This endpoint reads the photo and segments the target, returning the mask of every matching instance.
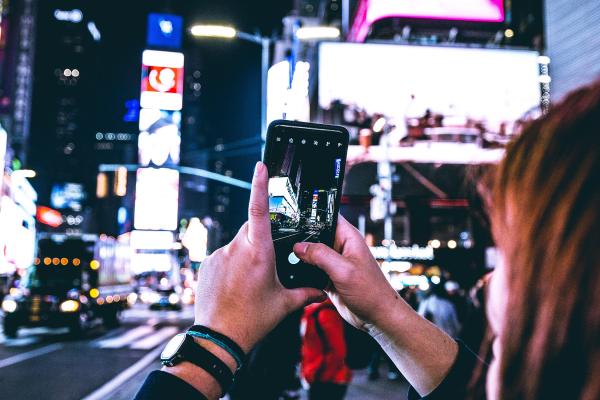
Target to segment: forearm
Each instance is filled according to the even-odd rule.
[[[452,338],[424,318],[420,316],[399,297],[397,303],[386,313],[387,317],[373,324],[367,326],[368,331],[392,360],[409,382],[421,396],[425,396],[434,390],[443,380],[447,375],[455,361],[458,351],[458,345]]]

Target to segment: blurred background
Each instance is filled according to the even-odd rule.
[[[393,286],[421,313],[436,322],[427,300],[437,296],[449,305],[453,333],[477,349],[485,328],[482,294],[486,274],[495,267],[496,253],[478,189],[485,186],[485,174],[502,156],[505,146],[522,128],[570,90],[600,75],[600,3],[590,0],[277,0],[238,1],[228,0],[0,0],[0,160],[4,161],[0,198],[0,383],[4,396],[21,399],[131,399],[148,372],[156,368],[163,344],[193,322],[195,276],[206,255],[230,241],[246,218],[249,184],[255,162],[261,158],[267,123],[280,118],[345,125],[352,135],[340,212],[359,229]],[[301,310],[286,320],[258,346],[230,398],[290,399],[306,397],[299,380]],[[354,372],[347,397],[358,399],[406,399],[407,384],[371,341],[346,327],[347,360]]]

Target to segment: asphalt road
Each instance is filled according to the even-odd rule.
[[[193,323],[193,311],[190,306],[181,312],[167,311],[151,311],[141,305],[123,313],[121,326],[110,331],[100,327],[90,330],[82,339],[73,339],[63,330],[51,330],[43,328],[21,329],[17,339],[6,339],[0,332],[0,398],[26,400],[82,399],[89,400],[123,400],[132,399],[148,373],[160,367],[158,360],[159,353],[170,338]],[[357,371],[346,400],[393,399],[406,399],[406,384],[386,381],[385,377],[376,382],[368,382],[365,371]],[[307,399],[304,392],[301,399]]]
[[[131,383],[131,378],[146,368],[153,369],[158,367],[158,354],[165,343],[173,336],[193,323],[193,312],[191,307],[181,312],[167,311],[151,311],[142,306],[138,306],[123,313],[121,327],[109,331],[99,326],[91,330],[81,339],[72,339],[65,330],[51,330],[43,328],[29,329],[20,329],[18,339],[7,339],[0,333],[0,385],[3,398],[26,399],[86,399],[114,398],[109,393]],[[138,377],[132,392],[141,384],[143,377]]]

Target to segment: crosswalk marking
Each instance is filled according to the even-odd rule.
[[[165,327],[157,331],[153,334],[130,346],[131,349],[142,350],[149,350],[157,346],[168,339],[176,334],[180,330],[176,327],[171,326],[169,327]]]
[[[41,341],[40,337],[34,337],[36,336],[32,337],[28,337],[11,339],[6,339],[6,338],[2,341],[0,341],[4,346],[9,347],[24,347],[30,345],[35,344]]]
[[[148,335],[154,332],[154,327],[147,325],[143,325],[126,332],[125,334],[112,338],[99,341],[98,343],[98,347],[103,348],[120,348],[125,346],[144,336]]]

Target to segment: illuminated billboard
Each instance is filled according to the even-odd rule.
[[[156,109],[177,111],[182,109],[182,102],[184,70],[184,57],[183,53],[149,50],[143,51],[142,65],[142,79],[140,104],[142,108]]]
[[[140,168],[137,172],[134,224],[136,230],[175,230],[177,227],[179,187],[179,171],[166,168]]]
[[[154,46],[163,48],[167,47],[177,49],[181,47],[183,27],[183,18],[180,16],[168,14],[162,14],[152,13],[148,15],[147,38],[147,44],[150,46]]]
[[[367,36],[371,27],[375,22],[388,18],[403,18],[469,21],[499,23],[505,21],[504,0],[430,0],[426,1],[418,0],[361,0],[357,8],[356,15],[350,35],[352,41],[363,42]]]
[[[180,156],[180,148],[181,140],[180,133],[181,113],[177,111],[166,111],[151,109],[142,109],[140,112],[139,126],[140,132],[138,140],[139,160],[140,165],[145,166],[175,166],[179,164]]]
[[[414,115],[422,116],[429,112],[444,116],[444,121],[459,120],[481,121],[489,126],[511,125],[529,111],[540,106],[541,98],[538,55],[535,51],[452,47],[395,45],[385,44],[324,43],[320,46],[319,63],[319,107],[327,111],[340,104],[347,110],[362,110],[369,115],[379,114],[400,121]]]

